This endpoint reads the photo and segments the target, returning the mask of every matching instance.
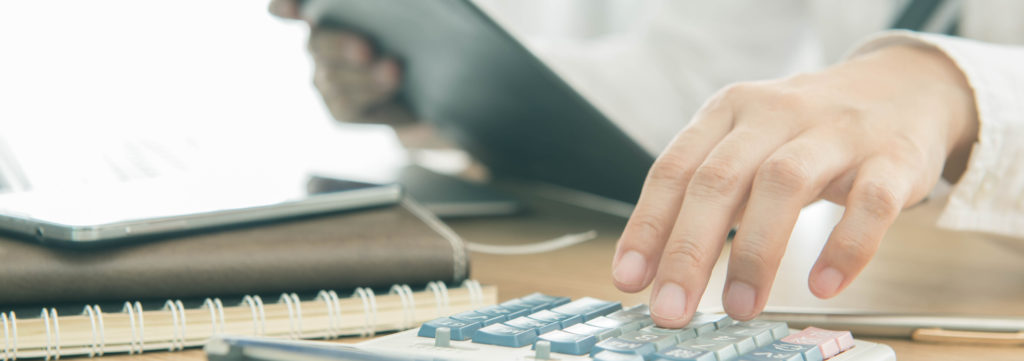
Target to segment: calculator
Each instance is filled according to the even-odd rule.
[[[647,305],[625,307],[619,302],[586,297],[574,300],[568,298],[536,293],[495,305],[432,320],[417,328],[380,337],[351,346],[310,342],[276,341],[226,337],[212,341],[206,348],[210,361],[282,360],[439,361],[443,360],[550,361],[822,361],[877,361],[896,360],[895,354],[889,346],[853,338],[849,331],[823,329],[811,327],[801,330],[790,329],[785,322],[756,320],[739,322],[719,313],[698,313],[687,326],[679,329],[665,329],[653,324]]]

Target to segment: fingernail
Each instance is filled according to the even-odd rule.
[[[613,272],[613,277],[619,284],[636,285],[642,284],[646,275],[646,262],[643,255],[635,251],[627,251],[620,259]]]
[[[820,271],[815,279],[815,283],[814,287],[820,292],[828,296],[834,295],[838,290],[844,279],[844,275],[836,269],[832,267],[828,267]]]
[[[730,313],[739,317],[746,317],[752,315],[754,311],[754,306],[756,294],[754,288],[745,282],[737,281],[733,281],[727,290],[723,306]]]
[[[674,283],[668,282],[661,287],[650,310],[652,314],[665,319],[678,319],[682,318],[685,312],[685,290],[679,285]]]

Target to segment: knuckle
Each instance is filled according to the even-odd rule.
[[[711,197],[726,197],[736,192],[740,184],[741,176],[736,167],[724,161],[711,161],[699,167],[694,174],[690,186],[695,195]]]
[[[625,241],[634,244],[644,243],[643,240],[652,239],[663,239],[664,237],[665,231],[658,219],[651,216],[640,215],[630,219],[629,226],[636,236]]]
[[[755,274],[761,274],[775,267],[775,262],[773,262],[763,248],[754,247],[752,248],[744,247],[742,248],[734,248],[733,258],[731,263],[736,263],[732,266],[747,270]]]
[[[905,133],[900,133],[893,143],[893,149],[896,151],[892,153],[894,158],[901,166],[916,167],[925,164],[928,158],[926,149],[920,145],[918,141]]]
[[[665,256],[670,260],[679,264],[685,265],[689,268],[698,268],[704,263],[706,254],[703,247],[692,241],[682,241],[680,242],[676,242],[665,251]]]
[[[659,182],[672,184],[673,183],[681,183],[686,179],[690,177],[692,172],[692,167],[688,166],[683,160],[676,156],[666,154],[662,154],[654,163],[650,169],[647,177],[649,181]]]
[[[811,101],[805,93],[798,91],[776,89],[769,94],[769,99],[773,108],[790,111],[797,111],[807,109]]]
[[[765,188],[769,191],[784,194],[792,194],[797,193],[811,185],[811,176],[806,165],[803,160],[795,156],[782,156],[780,157],[774,157],[765,162],[758,171],[757,177],[759,185]]]
[[[891,188],[886,184],[875,181],[867,181],[860,186],[856,195],[858,201],[859,207],[872,216],[880,220],[888,220],[894,218],[898,214],[902,207],[898,198]]]
[[[844,258],[852,261],[861,263],[866,262],[874,255],[877,247],[876,242],[870,242],[866,240],[848,236],[840,236],[835,239],[832,246],[839,255]]]
[[[744,98],[754,92],[757,86],[753,83],[747,82],[742,82],[738,83],[734,83],[726,86],[720,92],[718,98],[728,100],[739,100]]]

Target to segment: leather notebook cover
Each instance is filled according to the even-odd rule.
[[[349,289],[357,287],[385,287],[394,284],[420,285],[440,279],[450,285],[459,283],[468,277],[468,255],[460,238],[434,216],[412,201],[406,200],[401,205],[188,235],[182,237],[94,250],[52,248],[26,240],[0,236],[0,304],[9,305],[161,299],[186,299],[225,295],[315,291],[322,289]]]

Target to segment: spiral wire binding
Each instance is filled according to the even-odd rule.
[[[216,335],[217,331],[216,313],[215,312],[213,302],[211,298],[206,298],[202,307],[200,308],[209,309],[211,322],[211,336]]]
[[[46,344],[44,349],[45,355],[45,360],[50,360],[52,356],[52,351],[51,347],[52,343],[52,339],[49,315],[44,307],[41,312],[41,317],[45,327],[46,340]]]
[[[438,281],[432,281],[427,284],[428,289],[432,291],[435,297],[437,317],[443,317],[449,315],[449,298],[446,285],[442,282]]]
[[[2,360],[7,361],[10,355],[9,332],[9,326],[8,319],[6,313],[0,315],[0,320],[3,324],[4,336],[5,340],[4,351]]]
[[[175,301],[175,305],[179,311],[181,328],[182,331],[178,338],[179,346],[178,350],[183,350],[185,346],[186,339],[187,321],[185,309],[182,301],[180,299]]]
[[[482,307],[484,302],[484,297],[483,293],[482,288],[478,281],[469,279],[463,281],[462,287],[465,287],[469,292],[472,305],[476,308]]]
[[[281,303],[281,302],[285,303],[288,311],[289,321],[289,337],[293,339],[297,339],[297,333],[295,330],[295,325],[294,308],[293,301],[288,294],[281,294],[278,302]]]
[[[333,290],[328,291],[328,295],[330,299],[334,306],[333,306],[336,311],[337,319],[336,326],[336,330],[338,330],[338,333],[333,335],[332,338],[337,338],[340,334],[343,326],[342,319],[342,309],[339,295]]]
[[[138,353],[140,354],[144,352],[145,346],[144,321],[143,316],[144,316],[142,307],[141,302],[137,301],[134,303],[135,311],[139,328],[138,329]]]
[[[168,299],[163,306],[162,310],[168,310],[171,312],[173,329],[172,333],[172,337],[170,341],[170,345],[167,351],[174,351],[178,350],[178,344],[180,328],[179,312],[175,304],[172,300]]]
[[[330,298],[330,294],[325,290],[320,290],[318,293],[316,298],[323,301],[327,310],[328,316],[328,320],[327,329],[324,336],[324,339],[327,340],[333,339],[337,332],[335,328],[336,322],[335,316],[336,310],[333,303]]]
[[[95,356],[98,344],[96,317],[94,312],[90,305],[85,305],[81,314],[89,317],[92,334],[92,343],[89,349],[89,357],[91,358]]]
[[[301,301],[299,297],[296,293],[292,293],[288,295],[291,299],[295,307],[295,313],[296,317],[295,321],[296,325],[296,338],[303,338],[303,318]]]
[[[372,289],[360,287],[355,290],[353,297],[358,295],[362,301],[364,313],[364,326],[360,333],[360,337],[370,337],[375,336],[377,319],[377,307],[374,293],[373,293]]]
[[[16,320],[14,312],[10,311],[10,320],[7,313],[0,314],[0,319],[2,319],[4,330],[4,335],[5,341],[4,348],[3,361],[11,360],[12,361],[17,359],[17,335]],[[11,330],[13,329],[14,340],[13,345],[13,351],[12,348],[12,343]]]
[[[256,296],[246,295],[243,299],[243,303],[248,305],[252,314],[253,322],[253,336],[262,336],[264,333],[266,320],[262,302],[258,295]]]
[[[50,308],[51,321],[53,324],[54,335],[54,339],[55,359],[59,360],[61,356],[61,342],[59,321],[58,314],[55,308]]]
[[[105,352],[105,346],[106,342],[105,337],[105,331],[103,315],[102,311],[99,305],[94,304],[92,307],[96,315],[99,332],[99,342],[98,356],[103,356]]]
[[[127,314],[130,328],[128,350],[128,355],[141,354],[145,349],[145,326],[144,313],[141,302],[124,302],[121,313]],[[42,356],[45,361],[58,360],[62,357],[59,317],[56,308],[42,308],[40,315],[44,326],[46,341]],[[99,305],[85,305],[81,314],[88,318],[92,333],[91,343],[84,347],[89,357],[103,356],[106,352],[106,344],[103,312]],[[184,350],[187,342],[187,329],[186,310],[181,300],[168,299],[161,310],[171,312],[173,330],[168,351]],[[328,321],[325,339],[334,339],[344,333],[341,300],[335,291],[322,290],[316,295],[327,307]],[[364,322],[358,333],[362,337],[372,337],[377,333],[378,307],[375,294],[371,288],[360,287],[355,289],[352,297],[358,296],[363,306]],[[18,338],[17,319],[14,310],[7,313],[0,313],[4,340],[0,361],[16,361],[18,356]],[[388,295],[398,295],[401,302],[403,316],[399,328],[404,329],[414,327],[416,306],[414,291],[406,284],[391,285]],[[301,300],[296,293],[282,293],[279,301],[285,304],[288,310],[290,331],[289,336],[294,339],[303,338]],[[264,301],[258,296],[245,295],[240,305],[248,305],[252,317],[254,336],[266,335],[267,319]],[[223,334],[226,328],[225,310],[220,298],[206,298],[200,309],[209,308],[211,324],[211,336]],[[447,286],[441,281],[428,282],[426,289],[433,294],[438,315],[443,316],[450,312],[450,298]],[[467,279],[462,284],[469,294],[470,302],[474,307],[482,307],[484,300],[482,288],[478,281]]]
[[[219,322],[217,322],[218,328],[218,334],[223,334],[226,327],[225,313],[224,309],[223,304],[220,298],[214,298],[214,304],[217,310],[217,313],[219,317]]]
[[[9,340],[12,340],[11,345],[14,345],[11,349],[11,361],[17,361],[17,316],[12,310],[10,313],[10,333],[14,336]]]
[[[411,290],[407,284],[401,284],[403,285],[394,284],[390,289],[388,294],[397,294],[399,297],[402,304],[403,314],[402,323],[399,325],[400,329],[410,329],[414,319],[414,312],[415,302],[411,292]]]
[[[134,311],[133,307],[130,302],[125,302],[125,303],[122,309],[122,313],[127,312],[129,316],[131,334],[129,348],[129,355],[135,354],[135,350],[137,342],[136,338],[137,336],[137,332],[136,321],[134,315]]]

